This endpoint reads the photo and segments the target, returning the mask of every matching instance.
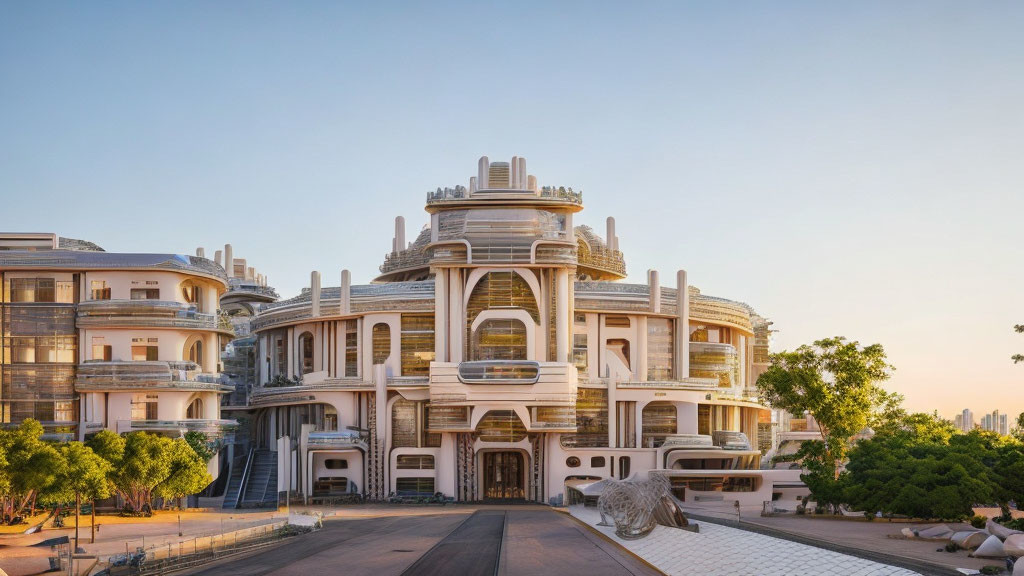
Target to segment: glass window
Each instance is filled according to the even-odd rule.
[[[57,281],[55,295],[56,295],[55,302],[60,303],[75,303],[75,287],[73,281]]]
[[[158,346],[152,345],[131,345],[132,361],[158,361]]]
[[[626,456],[620,456],[619,459],[619,478],[623,479],[628,477],[630,473],[630,467],[631,461],[630,457]]]
[[[440,447],[440,434],[427,432],[429,417],[427,402],[423,401],[411,401],[403,398],[396,401],[392,408],[392,447],[396,448],[403,447]]]
[[[564,448],[575,448],[608,447],[608,408],[607,389],[597,388],[578,388],[577,392],[576,413],[576,421],[577,433],[561,435],[560,442]]]
[[[55,280],[51,278],[37,278],[36,297],[35,302],[46,302],[50,303],[55,302]]]
[[[92,360],[103,361],[112,361],[112,346],[107,344],[106,343],[104,337],[93,337],[92,342]]]
[[[314,368],[314,339],[312,333],[306,332],[299,336],[299,348],[301,352],[301,374],[307,374],[313,372]]]
[[[90,282],[90,292],[92,300],[111,300],[111,289],[107,286],[106,281],[98,281],[94,280]]]
[[[358,377],[358,325],[357,320],[347,320],[345,323],[345,356],[344,375],[347,377]]]
[[[32,302],[36,302],[36,282],[34,278],[11,278],[9,281],[10,286],[9,291],[8,301],[13,303]]]
[[[345,459],[326,459],[325,462],[325,468],[333,470],[342,469],[348,469],[348,461]]]
[[[526,359],[525,354],[520,358],[514,358],[504,354],[498,358],[492,358],[479,354],[472,350],[475,336],[472,332],[472,326],[481,312],[492,309],[522,309],[529,313],[534,322],[539,323],[540,316],[537,302],[529,285],[523,277],[514,272],[491,272],[484,275],[476,285],[469,299],[466,312],[467,332],[466,344],[468,348],[466,356],[475,359]],[[521,322],[517,322],[522,331],[523,343],[522,349],[525,353],[525,327]],[[513,329],[510,325],[506,324],[507,329]],[[493,350],[486,353],[497,352]]]
[[[385,363],[390,356],[391,348],[390,325],[383,323],[379,323],[374,325],[372,329],[373,363],[375,365]]]
[[[698,434],[711,435],[711,406],[706,404],[698,405]]]
[[[666,381],[672,379],[673,350],[673,329],[672,320],[665,318],[652,318],[647,318],[647,380],[652,381]]]
[[[142,394],[133,394],[131,404],[131,420],[157,420],[158,395],[141,393]]]
[[[401,321],[401,375],[406,376],[429,376],[429,363],[435,359],[434,318],[433,314],[403,314]]]
[[[605,322],[606,327],[613,328],[628,328],[632,325],[629,316],[618,315],[607,315]]]
[[[411,494],[424,495],[430,495],[434,494],[434,478],[430,477],[406,477],[396,479],[396,490],[401,495]]]
[[[526,328],[521,321],[514,319],[490,319],[481,323],[473,334],[471,360],[527,360],[527,339]]]
[[[573,334],[573,362],[581,376],[585,376],[588,369],[588,353],[587,334]]]
[[[434,457],[431,455],[409,454],[398,455],[396,469],[434,469]]]
[[[604,456],[595,456],[591,458],[590,466],[593,468],[603,468],[606,464],[606,460]]]
[[[75,416],[72,401],[58,401],[54,403],[54,421],[61,422],[73,422],[77,420]]]
[[[160,294],[159,289],[149,288],[132,288],[130,291],[130,298],[133,300],[159,300]]]
[[[663,444],[666,436],[676,434],[677,428],[677,410],[673,404],[666,402],[652,402],[642,409],[642,447],[649,448],[657,448]]]

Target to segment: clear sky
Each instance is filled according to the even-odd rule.
[[[1015,2],[683,3],[365,3],[13,2],[0,2],[0,230],[53,232],[97,242],[109,250],[191,252],[232,242],[236,253],[266,273],[284,296],[296,294],[316,268],[335,286],[341,268],[350,268],[355,282],[369,282],[391,244],[394,215],[406,216],[410,239],[426,221],[424,194],[439,186],[467,185],[480,154],[501,161],[520,154],[542,184],[583,188],[586,208],[577,220],[603,230],[604,217],[614,214],[633,282],[655,267],[669,283],[679,267],[706,293],[746,301],[775,321],[777,350],[834,334],[884,345],[897,369],[889,387],[904,394],[913,410],[1024,411],[1024,369],[1008,359],[1024,345],[1011,326],[1024,322],[1024,36],[1024,4]]]

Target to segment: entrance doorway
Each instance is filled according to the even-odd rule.
[[[500,500],[525,499],[524,458],[522,452],[508,451],[502,452],[483,452],[483,486],[484,498],[488,500]]]

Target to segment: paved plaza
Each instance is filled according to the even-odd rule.
[[[438,509],[438,513],[413,516],[336,517],[326,519],[321,531],[294,539],[253,555],[232,558],[194,570],[193,575],[211,576],[229,573],[236,576],[308,576],[318,574],[335,574],[377,576],[402,575],[516,576],[582,574],[589,576],[656,576],[659,572],[564,514],[541,506],[512,506],[508,507],[457,507]]]
[[[647,537],[636,540],[624,540],[615,536],[613,527],[598,526],[600,515],[597,509],[574,506],[569,509],[572,515],[603,533],[670,576],[699,574],[709,576],[776,576],[826,575],[843,576],[914,576],[916,572],[828,550],[708,522],[700,522],[700,533],[658,526]]]

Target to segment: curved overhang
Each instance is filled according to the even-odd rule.
[[[226,273],[222,267],[211,261],[201,257],[175,254],[155,254],[117,253],[75,250],[58,250],[39,251],[8,251],[0,252],[0,269],[11,270],[92,271],[167,271],[205,278],[214,281],[227,288],[228,282]]]

